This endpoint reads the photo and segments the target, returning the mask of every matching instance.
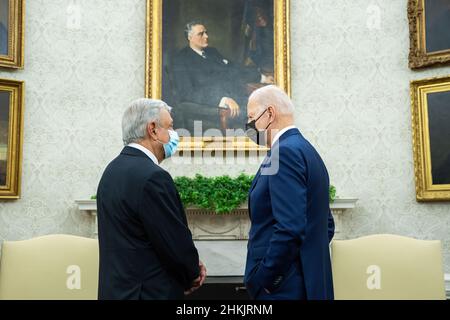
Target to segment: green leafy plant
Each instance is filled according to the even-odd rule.
[[[227,176],[209,177],[205,177],[201,175],[197,175],[193,178],[183,177],[177,177],[174,180],[182,201],[185,207],[192,206],[197,206],[201,208],[213,210],[218,214],[230,212],[237,208],[247,200],[248,193],[252,183],[253,176],[242,174],[235,178]]]
[[[247,201],[248,193],[252,183],[254,176],[242,174],[235,178],[227,176],[207,177],[197,174],[194,178],[182,177],[178,177],[174,179],[175,184],[185,207],[196,206],[205,209],[212,210],[219,214],[228,213],[234,210]],[[329,201],[332,202],[336,199],[336,188],[330,184],[329,195]],[[97,195],[93,195],[90,200],[95,200]]]
[[[336,190],[335,186],[331,185],[330,184],[329,193],[329,199],[330,203],[334,202],[334,201],[336,198]]]
[[[205,209],[212,210],[219,214],[228,213],[239,207],[242,204],[246,202],[249,190],[251,186],[254,176],[242,174],[235,178],[227,176],[207,177],[197,174],[194,178],[182,177],[178,177],[174,179],[178,191],[185,207],[196,206]],[[329,198],[330,202],[334,202],[336,195],[336,188],[330,185]]]

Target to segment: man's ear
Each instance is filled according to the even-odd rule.
[[[154,122],[149,122],[147,125],[147,133],[151,140],[158,140],[156,133],[156,123]]]
[[[268,108],[268,113],[270,117],[272,120],[273,121],[275,120],[276,116],[276,110],[274,106],[270,105]]]

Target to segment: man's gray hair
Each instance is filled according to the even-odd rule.
[[[271,106],[275,107],[281,114],[288,115],[292,115],[294,112],[294,106],[291,100],[284,90],[274,85],[269,85],[261,88],[255,91],[250,95],[249,100],[255,101],[259,107],[260,111],[264,110]]]
[[[184,33],[187,40],[188,40],[190,35],[191,35],[193,27],[199,25],[203,25],[204,27],[204,23],[203,23],[199,20],[195,20],[188,22],[185,26]]]
[[[142,98],[132,102],[125,112],[122,119],[122,137],[124,145],[127,145],[131,143],[137,143],[143,140],[147,134],[147,126],[149,122],[156,122],[160,125],[160,114],[162,110],[166,110],[170,112],[171,108],[164,101],[153,99]]]

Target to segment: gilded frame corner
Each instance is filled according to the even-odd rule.
[[[0,55],[0,67],[7,68],[22,69],[24,65],[24,34],[25,12],[25,0],[9,0],[9,21],[8,30],[9,34],[8,49],[8,55]]]
[[[0,79],[0,91],[7,91],[11,93],[10,98],[8,125],[8,140],[6,156],[6,184],[0,186],[0,199],[5,200],[12,200],[20,198],[21,188],[22,164],[23,130],[24,106],[24,82],[14,80]]]
[[[162,22],[163,0],[147,0],[146,29],[146,49],[145,80],[145,96],[157,99],[161,99],[162,95]],[[274,0],[274,58],[275,72],[274,76],[276,85],[285,90],[291,97],[290,48],[290,0]],[[214,151],[218,150],[227,151],[267,151],[267,148],[262,148],[247,139],[247,141],[242,141],[242,139],[230,139],[206,137],[195,137],[188,139],[181,139],[180,147],[180,151]]]
[[[450,63],[450,48],[446,50],[428,53],[426,49],[425,10],[425,0],[408,0],[408,13],[409,27],[410,41],[409,64],[410,69],[417,69],[435,65],[444,65]]]
[[[413,147],[414,162],[416,193],[416,199],[421,202],[432,201],[450,201],[450,184],[433,184],[432,177],[431,164],[430,139],[428,121],[428,105],[426,97],[427,93],[450,91],[450,76],[445,77],[432,78],[414,81],[411,82],[410,86],[412,121]]]

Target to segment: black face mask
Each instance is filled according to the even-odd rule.
[[[267,129],[271,124],[270,122],[264,130],[258,130],[256,127],[256,122],[266,113],[268,109],[266,109],[257,119],[253,120],[250,122],[246,123],[245,127],[246,131],[246,136],[252,140],[252,141],[261,146],[265,146],[266,144],[266,139],[265,132]]]

